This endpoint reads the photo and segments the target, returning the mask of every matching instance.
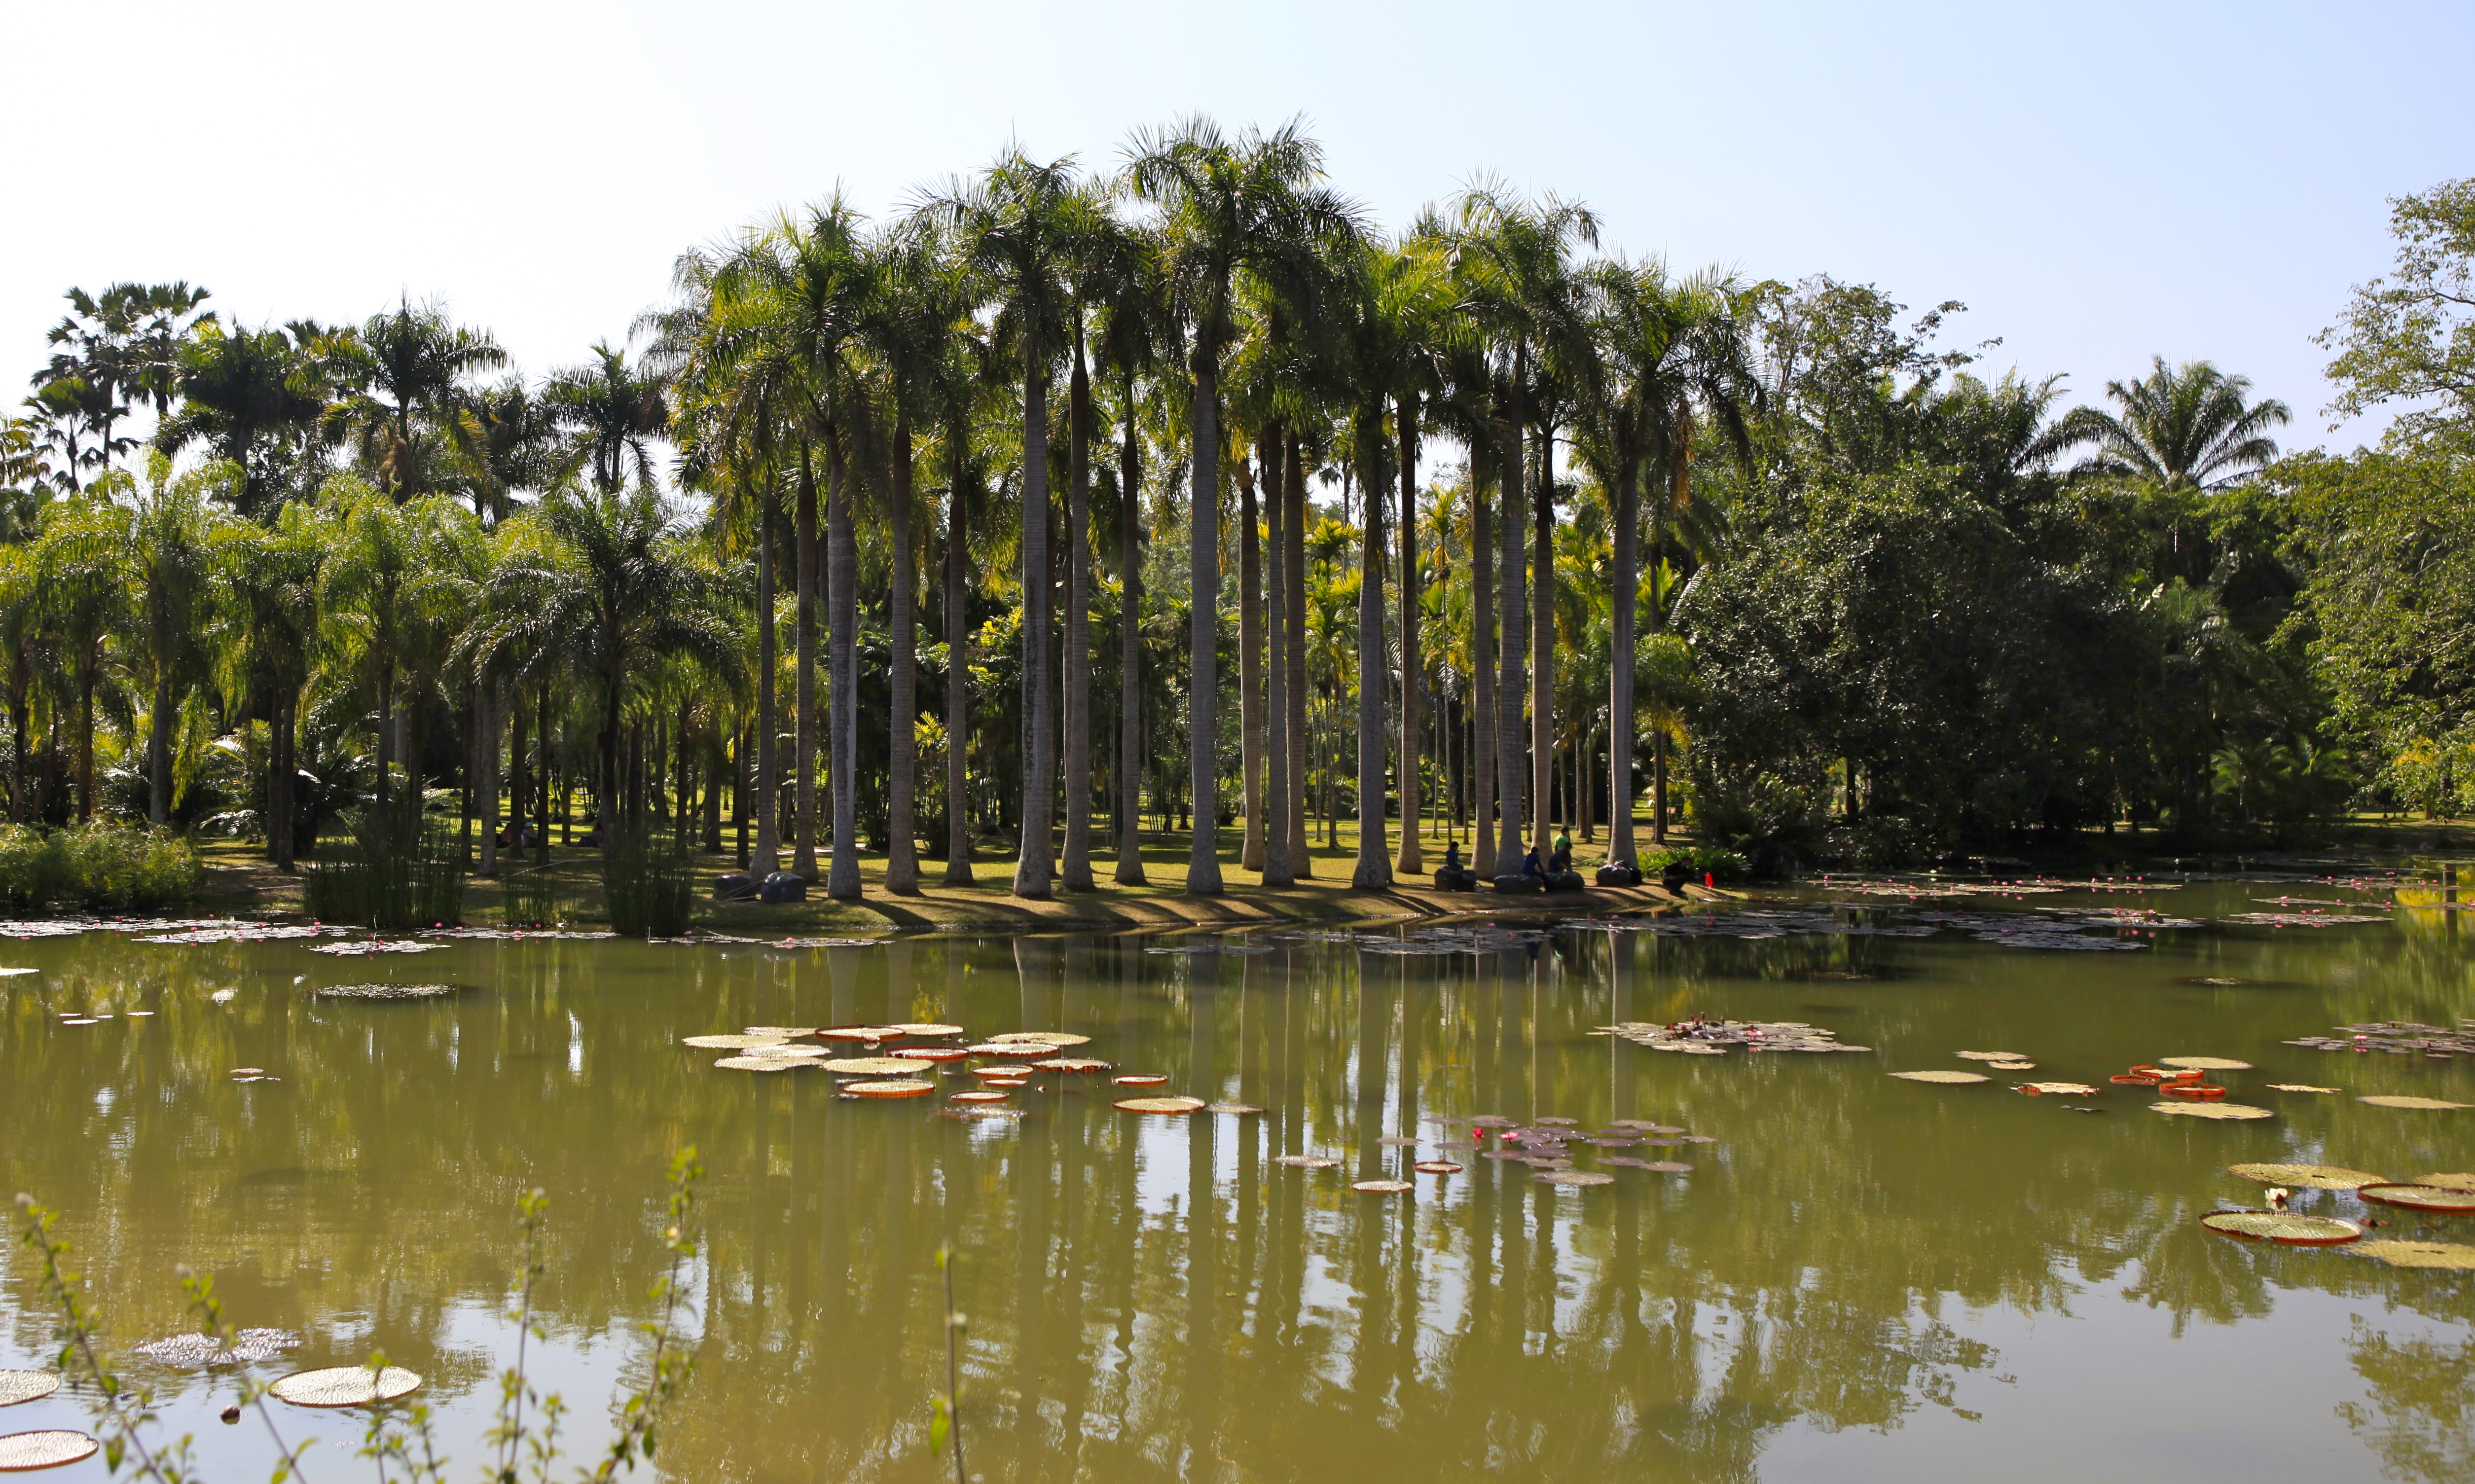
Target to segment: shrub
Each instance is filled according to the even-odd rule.
[[[453,828],[422,811],[418,797],[399,800],[383,809],[373,806],[353,816],[349,834],[330,860],[304,864],[304,907],[315,920],[398,931],[460,922],[463,882],[461,849]]]
[[[192,842],[178,833],[137,825],[100,821],[45,832],[24,825],[0,826],[0,904],[20,911],[63,907],[150,910],[194,897],[203,883],[203,868]]]
[[[1737,884],[1750,878],[1752,870],[1746,858],[1734,851],[1712,845],[1654,847],[1643,855],[1640,867],[1646,878],[1656,879],[1671,862],[1682,862],[1696,876],[1706,876],[1722,884]]]

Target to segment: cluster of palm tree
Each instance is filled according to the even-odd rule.
[[[459,779],[490,870],[502,799],[547,845],[553,776],[617,825],[662,814],[719,848],[723,792],[735,799],[743,858],[858,894],[862,837],[882,834],[887,889],[919,888],[922,821],[942,815],[944,880],[971,882],[975,817],[1012,829],[1016,894],[1090,886],[1105,828],[1118,883],[1142,883],[1145,811],[1191,817],[1185,888],[1221,888],[1220,824],[1241,816],[1240,863],[1277,887],[1311,872],[1309,816],[1355,817],[1357,886],[1425,871],[1422,836],[1469,831],[1482,876],[1571,825],[1632,861],[1638,795],[1658,839],[1677,816],[1670,773],[1702,681],[1675,621],[1680,591],[1729,539],[1716,483],[1794,485],[1779,450],[1879,444],[1888,408],[1929,419],[1982,405],[2005,468],[2045,470],[2071,447],[2169,497],[2260,467],[2284,410],[2201,364],[2111,388],[2123,413],[2050,416],[2053,383],[1969,401],[1805,325],[1782,286],[1604,254],[1589,208],[1482,180],[1391,235],[1325,182],[1319,147],[1295,127],[1233,133],[1194,120],[1133,136],[1114,173],[1010,151],[874,222],[836,196],[681,255],[671,299],[578,366],[528,383],[491,337],[408,300],[355,326],[225,324],[186,283],[76,292],[24,416],[0,425],[0,616],[9,645],[12,817],[86,816],[97,808],[96,721],[142,743],[147,813],[159,823],[220,757],[249,760],[255,823],[286,865],[335,802]]]

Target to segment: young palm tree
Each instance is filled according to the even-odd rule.
[[[2109,470],[2157,484],[2169,491],[2214,489],[2246,476],[2275,459],[2278,447],[2267,432],[2291,421],[2291,410],[2281,400],[2247,401],[2253,385],[2246,377],[2226,375],[2205,359],[2171,367],[2159,355],[2147,378],[2107,382],[2107,395],[2120,409],[2120,417],[2093,409],[2079,409],[2064,422],[2073,432],[2098,440]]]
[[[1187,879],[1188,892],[1216,893],[1223,885],[1216,850],[1218,565],[1221,473],[1218,385],[1222,360],[1238,334],[1232,297],[1237,275],[1244,271],[1278,272],[1281,260],[1311,255],[1320,246],[1359,234],[1357,207],[1321,185],[1321,152],[1294,121],[1267,134],[1251,132],[1234,140],[1208,120],[1194,117],[1167,130],[1139,134],[1130,147],[1127,180],[1136,195],[1160,210],[1169,280],[1188,334],[1192,394],[1188,422],[1190,586],[1188,772],[1195,816]]]
[[[1056,788],[1056,726],[1048,663],[1052,596],[1049,544],[1048,395],[1055,363],[1067,343],[1073,300],[1069,275],[1082,242],[1093,228],[1094,202],[1073,174],[1071,158],[1040,164],[1012,149],[972,182],[951,185],[922,208],[954,233],[958,248],[998,308],[996,329],[1000,342],[1011,344],[1021,367],[1022,451],[1021,568],[1024,713],[1027,730],[1020,841],[1013,887],[1014,894],[1037,900],[1050,896]]]

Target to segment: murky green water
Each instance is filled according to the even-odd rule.
[[[666,1475],[693,1480],[940,1479],[926,1438],[944,1350],[933,1248],[959,1248],[970,1472],[986,1479],[1863,1479],[1882,1477],[2475,1479],[2475,1278],[2212,1236],[2193,1218],[2259,1192],[2221,1172],[2234,1160],[2319,1159],[2403,1177],[2475,1168],[2475,1113],[2383,1110],[2351,1095],[2404,1091],[2475,1102],[2471,1061],[2334,1054],[2279,1044],[2345,1021],[2475,1016],[2475,954],[2428,912],[2363,927],[2164,930],[2140,952],[2045,952],[1941,936],[1740,938],[1566,932],[1484,952],[1396,957],[1296,938],[1257,956],[1148,953],[1144,939],[931,937],[867,949],[468,941],[408,959],[331,960],[297,942],[156,947],[107,935],[0,945],[0,961],[40,971],[0,981],[0,1179],[59,1207],[120,1347],[184,1329],[174,1263],[210,1271],[235,1323],[299,1330],[293,1365],[355,1363],[374,1349],[425,1374],[458,1476],[474,1474],[513,1330],[503,1316],[519,1191],[550,1192],[544,1383],[567,1394],[576,1444],[598,1448],[660,1267],[663,1167],[682,1143],[702,1154],[704,1256],[691,1276],[698,1372],[662,1439]],[[1105,1082],[1035,1096],[1011,1127],[943,1120],[935,1103],[839,1101],[825,1073],[728,1074],[677,1037],[747,1025],[902,1020],[1089,1034],[1091,1053],[1184,1091],[1262,1105],[1262,1116],[1138,1117],[1114,1110]],[[1403,1163],[1381,1135],[1468,1136],[1421,1120],[1482,1113],[1662,1121],[1721,1141],[1623,1152],[1691,1162],[1683,1176],[1620,1169],[1613,1186],[1558,1190],[1519,1163],[1474,1158],[1407,1197],[1356,1195],[1347,1182]],[[2152,1114],[2143,1090],[2107,1085],[2093,1114],[1987,1085],[1918,1086],[1887,1071],[1963,1067],[1961,1048],[2022,1052],[2046,1078],[2096,1082],[2133,1062],[2195,1053],[2256,1062],[2223,1078],[2275,1119],[2215,1124]],[[1703,1012],[1826,1026],[1870,1055],[1659,1055],[1590,1029]],[[230,1383],[134,1362],[222,1477],[263,1477],[263,1437],[214,1422]],[[38,1364],[53,1332],[20,1252],[0,1300],[0,1364]],[[287,1429],[323,1439],[310,1476],[362,1478],[356,1416],[282,1411]],[[2126,900],[2212,920],[2291,888],[2223,883]],[[305,987],[377,980],[473,985],[447,1002],[319,1002]],[[2475,1241],[2475,1223],[2380,1211],[2389,1235]],[[82,1423],[67,1395],[0,1412],[0,1430]],[[1342,1156],[1333,1172],[1270,1164],[1287,1152]],[[2344,1097],[2269,1092],[2272,1081],[2343,1086]],[[2361,1216],[2351,1198],[2316,1193],[2311,1209]],[[282,1081],[235,1085],[233,1066],[262,1066]]]

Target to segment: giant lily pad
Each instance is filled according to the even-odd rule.
[[[1273,1157],[1270,1162],[1287,1167],[1312,1169],[1326,1169],[1339,1167],[1343,1161],[1337,1157],[1302,1155],[1287,1155]]]
[[[1997,1062],[2028,1059],[2021,1054],[1997,1051],[1961,1051],[1954,1054],[1958,1058],[1981,1061]]]
[[[2357,1189],[2356,1195],[2367,1202],[2432,1213],[2463,1214],[2475,1211],[2475,1193],[2416,1184],[2372,1184]]]
[[[1360,1193],[1381,1194],[1400,1194],[1414,1191],[1413,1182],[1395,1180],[1378,1179],[1352,1182],[1352,1189]]]
[[[1616,1180],[1614,1176],[1602,1173],[1568,1169],[1560,1169],[1539,1173],[1531,1178],[1535,1181],[1562,1187],[1582,1187],[1611,1184]]]
[[[2286,1245],[2336,1245],[2355,1241],[2362,1235],[2362,1229],[2353,1223],[2331,1218],[2280,1212],[2220,1211],[2200,1218],[2201,1226],[2224,1235],[2255,1240],[2267,1240]]]
[[[2348,1248],[2349,1253],[2377,1259],[2394,1267],[2475,1273],[2475,1247],[2466,1244],[2396,1240],[2357,1242]]]
[[[845,1085],[842,1090],[845,1094],[865,1098],[902,1099],[927,1096],[937,1090],[935,1083],[921,1081],[894,1080],[854,1082]]]
[[[1925,1070],[1927,1071],[1897,1072],[1888,1075],[1895,1078],[1926,1083],[1950,1084],[1982,1083],[1990,1081],[1989,1077],[1975,1073],[1943,1070]]]
[[[1416,1173],[1434,1175],[1448,1175],[1461,1173],[1464,1167],[1459,1164],[1443,1160],[1430,1160],[1414,1163],[1413,1168]]]
[[[2443,1110],[2463,1109],[2475,1105],[2417,1096],[2380,1095],[2359,1097],[2358,1102],[2376,1107],[2408,1109]]]
[[[1113,1084],[1127,1086],[1155,1086],[1164,1084],[1169,1080],[1166,1074],[1142,1073],[1118,1075],[1111,1079]]]
[[[2267,1085],[2272,1090],[2311,1094],[2335,1094],[2342,1092],[2341,1088],[2294,1083],[2272,1083]]]
[[[1144,1114],[1184,1115],[1197,1111],[1208,1106],[1205,1100],[1191,1097],[1169,1096],[1134,1098],[1117,1101],[1114,1106],[1119,1110]]]
[[[1091,1036],[1067,1033],[1040,1033],[1018,1032],[996,1035],[990,1038],[992,1043],[1035,1043],[1065,1048],[1086,1045],[1091,1041]]]
[[[814,1061],[801,1058],[750,1056],[728,1057],[717,1059],[713,1064],[717,1069],[768,1073],[776,1073],[812,1065]]]
[[[2221,1102],[2161,1102],[2150,1105],[2150,1111],[2221,1121],[2246,1121],[2274,1117],[2273,1110],[2243,1105]]]
[[[1086,1058],[1053,1058],[1032,1062],[1033,1069],[1063,1073],[1090,1074],[1111,1070],[1113,1064],[1104,1060]]]
[[[2321,1164],[2298,1163],[2244,1163],[2228,1166],[2229,1173],[2260,1184],[2333,1190],[2354,1190],[2386,1183],[2382,1177],[2365,1172]]]
[[[58,1372],[43,1370],[11,1369],[0,1371],[0,1406],[12,1405],[39,1399],[54,1393],[61,1383]]]
[[[911,1059],[890,1057],[829,1059],[821,1063],[824,1070],[837,1074],[874,1077],[917,1077],[922,1064]]]
[[[890,1054],[891,1058],[917,1062],[939,1063],[962,1060],[970,1055],[966,1049],[955,1047],[918,1047],[897,1049]]]
[[[792,1038],[811,1036],[817,1034],[817,1027],[806,1027],[749,1026],[743,1029],[746,1034],[758,1036]]]
[[[2475,1174],[2465,1173],[2430,1173],[2415,1178],[2412,1183],[2458,1191],[2475,1191]]]
[[[940,1023],[898,1023],[886,1028],[911,1037],[937,1037],[960,1035],[964,1034],[964,1027]]]
[[[903,1034],[897,1028],[890,1026],[845,1026],[822,1029],[815,1034],[826,1040],[866,1043],[873,1043],[899,1038]]]
[[[275,1381],[268,1392],[284,1402],[308,1407],[331,1408],[362,1405],[400,1399],[422,1386],[421,1375],[397,1366],[375,1371],[367,1367],[340,1367],[297,1373]]]
[[[788,1038],[777,1036],[744,1034],[705,1034],[682,1037],[681,1045],[701,1049],[746,1050],[785,1045]]]
[[[85,1432],[65,1429],[45,1429],[0,1436],[0,1472],[29,1472],[73,1464],[91,1456],[99,1447],[97,1440]]]
[[[2200,1056],[2161,1058],[2160,1065],[2186,1070],[2217,1071],[2251,1069],[2252,1063],[2236,1059]]]
[[[1249,1115],[1260,1114],[1265,1111],[1263,1107],[1255,1105],[1232,1102],[1216,1102],[1207,1106],[1203,1111],[1218,1114],[1240,1115]]]
[[[2100,1089],[2089,1084],[2066,1082],[2038,1082],[2022,1084],[2019,1090],[2025,1094],[2086,1097],[2097,1095]]]

